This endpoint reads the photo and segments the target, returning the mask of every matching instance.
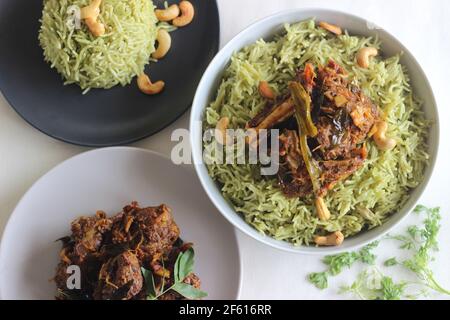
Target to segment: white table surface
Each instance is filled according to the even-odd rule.
[[[450,288],[450,275],[448,270],[450,263],[450,197],[448,184],[450,184],[450,170],[448,166],[450,155],[450,125],[446,122],[450,120],[450,103],[448,79],[450,53],[450,21],[448,17],[450,10],[450,0],[363,0],[218,0],[220,9],[221,25],[221,47],[241,30],[256,20],[276,12],[290,8],[317,7],[331,8],[356,14],[376,23],[392,33],[412,51],[428,75],[436,96],[442,124],[440,154],[434,175],[421,200],[423,204],[442,207],[443,219],[440,239],[441,249],[433,266],[437,277],[445,287]],[[67,144],[48,137],[25,123],[12,109],[0,93],[0,235],[3,230],[10,214],[21,197],[36,180],[61,161],[89,149]],[[320,298],[331,299],[342,298],[337,293],[339,285],[349,283],[355,276],[354,272],[345,272],[342,276],[331,281],[329,290],[321,292],[317,290],[305,280],[307,273],[314,271],[320,271],[323,267],[318,257],[289,254],[269,248],[238,232],[238,236],[243,262],[243,285],[241,295],[241,299],[315,299]],[[154,136],[134,144],[133,146],[150,149],[169,155],[173,144],[170,140],[171,131],[176,128],[188,128],[188,112],[174,124]],[[390,256],[396,250],[393,244],[383,243],[378,251],[381,256]],[[396,229],[400,231],[415,220],[412,216],[401,226]],[[363,266],[357,266],[355,270],[361,270]],[[396,273],[400,277],[408,275]]]

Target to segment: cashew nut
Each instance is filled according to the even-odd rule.
[[[98,21],[97,20],[100,14],[100,7],[102,0],[93,0],[90,5],[82,8],[80,16],[84,21],[91,32],[95,37],[102,36],[105,32],[105,28],[104,24]]]
[[[82,8],[81,7],[80,13],[81,19],[92,18],[96,18],[99,16],[100,12],[100,7],[102,0],[93,0],[89,5]]]
[[[275,95],[272,89],[269,85],[267,81],[261,81],[259,84],[259,91],[261,96],[267,99],[271,100],[275,99]]]
[[[161,21],[167,22],[172,20],[179,16],[180,12],[180,8],[175,4],[174,4],[165,9],[159,9],[155,10],[155,14],[158,20]]]
[[[163,29],[159,29],[156,40],[157,40],[158,44],[158,46],[155,52],[153,52],[152,57],[155,59],[160,59],[164,57],[167,53],[169,50],[171,46],[171,38],[170,33]]]
[[[227,132],[228,126],[230,121],[228,117],[223,117],[217,122],[215,130],[215,138],[217,142],[218,142],[222,145],[227,145],[231,143],[232,141],[228,135],[227,136]]]
[[[181,10],[181,15],[173,20],[172,24],[177,27],[182,27],[187,25],[192,22],[193,19],[195,14],[195,10],[191,2],[185,0],[180,2],[179,6],[180,12]]]
[[[144,73],[140,75],[139,75],[137,79],[137,83],[140,90],[144,93],[150,95],[154,95],[159,93],[164,89],[165,83],[162,81],[158,81],[154,83],[152,83],[149,77]]]
[[[387,137],[386,134],[388,127],[388,125],[386,121],[381,121],[376,124],[375,123],[376,129],[376,130],[373,136],[373,138],[377,146],[380,150],[385,151],[391,150],[395,148],[397,144],[396,140]]]
[[[322,246],[337,246],[341,245],[344,241],[344,236],[341,231],[337,231],[327,236],[315,236],[314,241],[317,245]]]
[[[98,22],[98,21],[91,18],[84,19],[87,26],[93,35],[96,37],[102,36],[105,32],[105,27],[103,23]]]
[[[318,216],[321,221],[327,221],[330,219],[331,215],[326,204],[325,203],[322,197],[317,197],[315,201],[315,204]]]
[[[342,29],[338,26],[330,24],[326,22],[319,22],[318,26],[332,33],[337,35],[341,35],[342,33]]]
[[[360,67],[364,68],[368,68],[369,66],[370,58],[378,55],[378,51],[376,48],[372,47],[366,47],[360,49],[357,54],[357,62]]]

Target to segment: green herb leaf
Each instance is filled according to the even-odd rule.
[[[154,279],[153,274],[151,271],[144,268],[141,268],[141,271],[144,278],[145,285],[147,297],[148,300],[153,300],[157,298],[157,296]]]
[[[316,286],[317,288],[322,290],[327,288],[328,286],[328,276],[326,272],[321,272],[317,273],[313,273],[309,274],[308,278],[310,282]]]
[[[165,292],[166,280],[165,276],[161,277],[161,285],[159,291],[161,292]],[[163,269],[165,269],[164,259],[162,259],[161,262]]]
[[[156,290],[154,277],[152,272],[144,268],[140,268],[144,278],[147,296],[147,300],[156,300],[166,293],[172,290],[177,292],[186,298],[191,299],[199,299],[208,295],[206,293],[190,285],[182,282],[186,277],[193,272],[194,258],[194,250],[190,248],[184,252],[179,254],[174,266],[174,280],[172,286],[165,288],[165,280],[164,276],[161,280],[161,289]],[[161,262],[164,269],[164,261]]]
[[[174,268],[174,273],[175,281],[178,282],[182,282],[189,274],[193,272],[194,260],[194,252],[193,248],[190,248],[184,252],[179,254],[176,261]]]
[[[207,296],[207,293],[200,290],[190,285],[180,282],[178,283],[177,283],[172,286],[172,290],[176,291],[177,292],[186,298],[191,299],[198,299],[203,298]]]
[[[407,230],[408,234],[412,237],[411,238],[415,239],[421,234],[420,230],[418,226],[410,226]]]
[[[395,266],[399,264],[396,258],[394,257],[389,259],[384,262],[384,266],[389,267]]]
[[[382,288],[381,291],[381,297],[379,297],[383,300],[399,300],[401,299],[403,294],[404,294],[406,284],[405,283],[401,283],[397,284],[394,282],[392,278],[386,276],[382,278],[381,283]]]
[[[344,253],[335,255],[327,256],[326,256],[323,261],[327,266],[328,264],[329,272],[332,276],[336,276],[342,272],[344,268],[350,268],[358,259],[358,254],[354,253]]]
[[[410,299],[415,299],[426,296],[430,290],[450,296],[450,291],[443,288],[436,280],[430,265],[434,258],[432,252],[438,250],[438,235],[440,228],[440,208],[430,208],[420,205],[413,210],[417,213],[427,215],[422,225],[410,226],[403,235],[389,236],[384,238],[400,242],[400,248],[409,251],[410,258],[400,262],[394,257],[385,261],[384,266],[388,267],[398,265],[412,272],[416,276],[416,280],[408,282],[404,281],[396,282],[391,278],[383,274],[374,266],[372,272],[366,271],[360,273],[352,285],[343,287],[341,292],[351,293],[362,299],[398,300],[403,298]],[[310,274],[309,280],[319,288],[325,288],[328,275],[338,275],[344,267],[351,267],[355,261],[360,261],[369,264],[375,263],[376,257],[371,251],[379,244],[375,242],[364,248],[358,252],[348,253],[325,257],[323,261],[328,267],[327,272]]]
[[[351,252],[328,256],[323,259],[323,263],[327,265],[328,269],[324,272],[314,273],[309,274],[308,278],[311,283],[315,285],[319,289],[326,289],[328,286],[328,276],[337,276],[342,272],[344,268],[351,268],[354,263],[358,261],[371,265],[373,265],[375,261],[376,257],[371,251],[378,246],[379,242],[373,242],[362,249],[358,252]]]
[[[379,242],[373,242],[362,249],[358,252],[349,252],[336,255],[326,256],[323,261],[329,268],[329,272],[332,276],[336,276],[342,272],[344,268],[350,268],[355,262],[360,261],[370,265],[374,264],[376,257],[371,251],[378,246]]]
[[[378,247],[379,243],[380,242],[376,241],[366,246],[362,249],[359,252],[359,257],[358,257],[360,261],[367,264],[372,265],[375,263],[376,257],[371,251],[377,247]]]
[[[414,208],[413,212],[417,213],[421,213],[427,210],[428,210],[426,206],[422,205],[418,205]]]

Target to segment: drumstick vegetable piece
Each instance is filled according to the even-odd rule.
[[[295,117],[296,117],[299,129],[299,133],[300,147],[303,159],[311,180],[313,186],[313,190],[316,196],[315,205],[320,220],[325,221],[330,220],[330,213],[323,198],[318,195],[320,190],[320,184],[319,180],[320,176],[320,169],[313,158],[307,142],[308,137],[314,137],[318,135],[318,130],[312,120],[311,111],[311,99],[309,95],[299,82],[291,82],[289,86],[295,107]]]

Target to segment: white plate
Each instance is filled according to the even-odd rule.
[[[388,32],[363,19],[353,15],[337,11],[325,9],[300,9],[281,12],[265,18],[253,24],[233,38],[215,57],[204,74],[196,93],[191,111],[190,125],[191,131],[191,143],[195,168],[202,184],[209,197],[226,219],[236,227],[248,235],[265,244],[286,251],[303,254],[317,254],[321,255],[332,254],[355,249],[375,240],[385,234],[406,217],[416,204],[426,187],[431,177],[437,156],[439,143],[439,120],[437,107],[432,89],[423,70],[410,51],[398,40]],[[382,43],[382,53],[387,56],[403,53],[401,57],[401,63],[407,68],[415,94],[424,102],[424,110],[426,118],[432,121],[428,142],[429,146],[430,161],[421,184],[411,192],[411,197],[384,225],[367,232],[363,232],[346,240],[341,247],[331,247],[295,246],[287,242],[278,241],[268,236],[263,235],[248,224],[237,214],[231,204],[223,197],[220,189],[215,182],[209,175],[206,167],[202,162],[203,143],[201,130],[196,130],[198,123],[202,123],[205,109],[214,98],[218,87],[222,80],[223,74],[234,52],[238,51],[262,38],[269,39],[283,31],[285,23],[294,23],[315,17],[319,21],[324,21],[341,26],[351,34],[377,37]]]
[[[69,234],[70,222],[80,215],[89,215],[100,209],[111,215],[120,211],[123,206],[135,199],[142,206],[154,206],[163,203],[167,204],[172,208],[175,219],[181,230],[181,236],[186,241],[193,242],[196,253],[195,271],[202,280],[202,289],[209,293],[208,299],[238,299],[241,283],[241,265],[234,228],[223,219],[207,198],[199,184],[194,172],[186,168],[174,165],[170,160],[149,151],[131,148],[120,147],[95,150],[79,155],[62,163],[44,176],[25,194],[12,215],[3,236],[0,254],[0,294],[3,299],[53,299],[56,287],[51,280],[58,262],[58,254],[61,244],[54,241]]]

